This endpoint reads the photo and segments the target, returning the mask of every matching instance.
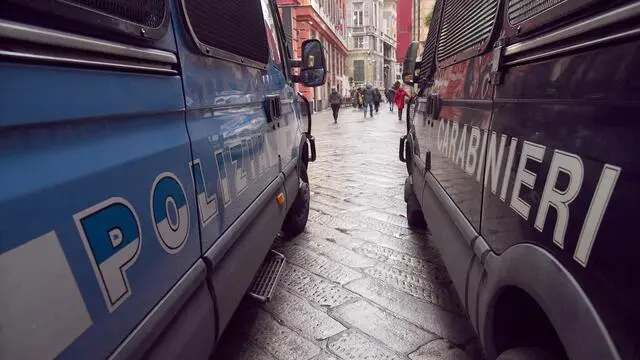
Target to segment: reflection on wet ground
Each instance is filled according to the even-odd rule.
[[[287,265],[271,302],[263,306],[247,298],[240,306],[222,338],[213,359],[316,359],[480,359],[480,351],[474,334],[460,306],[452,284],[427,233],[414,232],[407,227],[403,189],[406,172],[405,165],[397,160],[398,139],[405,132],[405,123],[398,120],[383,104],[381,113],[363,120],[362,114],[349,108],[341,110],[338,124],[334,124],[329,110],[314,115],[314,135],[317,141],[318,159],[309,168],[312,193],[311,213],[306,231],[294,239],[277,240],[274,248],[287,256]]]

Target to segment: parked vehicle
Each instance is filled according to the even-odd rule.
[[[466,2],[437,0],[421,60],[416,64],[417,43],[409,47],[402,80],[418,87],[415,116],[409,117],[407,133],[400,141],[400,159],[406,162],[409,174],[405,187],[408,221],[415,226],[428,226],[470,319],[490,359],[640,359],[640,345],[637,327],[640,322],[638,270],[634,256],[638,250],[635,238],[640,199],[637,129],[635,117],[640,107],[640,95],[637,84],[640,79],[640,3],[635,1],[557,1],[525,0]]]
[[[207,359],[280,230],[292,235],[304,229],[309,209],[308,164],[315,156],[308,102],[294,91],[294,81],[315,87],[325,82],[325,61],[321,42],[311,39],[302,44],[302,60],[291,60],[274,0],[204,2],[193,0],[31,1],[8,0],[0,3],[0,289],[0,359],[137,359]],[[292,67],[300,67],[299,75],[294,75]]]

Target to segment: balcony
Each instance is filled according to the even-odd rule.
[[[348,28],[352,29],[351,30],[351,34],[356,35],[373,35],[377,32],[374,26],[352,26]]]
[[[381,32],[380,35],[382,40],[386,43],[394,47],[396,46],[396,39],[392,36],[389,34],[385,32]]]

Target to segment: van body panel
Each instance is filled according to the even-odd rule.
[[[152,360],[159,359],[208,359],[216,343],[212,340],[215,336],[215,311],[209,289],[206,283],[201,284],[180,310],[174,314],[174,320],[157,340],[151,350],[144,355],[144,359]]]
[[[0,166],[3,170],[0,193],[1,234],[0,257],[12,265],[21,252],[12,251],[53,230],[73,276],[69,278],[70,286],[80,293],[89,318],[72,338],[43,336],[44,332],[33,333],[28,328],[3,335],[0,358],[13,358],[27,349],[19,347],[25,337],[32,336],[33,345],[42,341],[42,346],[32,346],[29,355],[46,357],[79,358],[88,353],[106,358],[181,277],[200,255],[194,190],[189,164],[191,157],[189,143],[181,108],[179,77],[124,73],[101,70],[83,70],[34,65],[2,64],[2,79],[20,79],[13,88],[3,87],[2,120]],[[40,308],[35,300],[59,303],[43,285],[42,292],[29,293],[35,303],[25,302],[19,292],[8,298],[3,296],[1,307],[8,317],[21,316],[20,324],[38,324],[56,314],[70,318],[84,306],[65,310]],[[156,235],[165,220],[177,224],[182,233],[178,246],[172,253],[167,252],[166,245]],[[20,267],[9,272],[3,271],[2,283],[8,284],[37,281],[29,277],[29,273]],[[175,191],[175,207],[166,208],[168,218],[162,220],[163,207],[152,212],[152,201],[158,206],[164,201],[163,191]],[[122,245],[111,252],[98,232],[102,226],[106,230],[122,227],[119,236],[115,231],[111,242]],[[43,274],[50,273],[46,259],[25,258],[20,261],[38,263],[33,270]],[[120,259],[117,254],[131,257],[123,273],[109,273]],[[75,99],[78,107],[66,105],[70,99]],[[105,216],[112,207],[119,213]]]
[[[598,3],[592,6],[572,23],[568,13],[553,12],[554,16],[564,16],[563,24],[526,35],[493,31],[494,50],[451,65],[440,64],[433,79],[422,79],[417,111],[409,126],[408,139],[413,139],[411,164],[407,183],[421,199],[423,213],[460,297],[491,358],[497,356],[492,317],[499,311],[493,307],[503,291],[510,287],[518,288],[540,306],[549,319],[568,356],[573,359],[638,358],[640,353],[635,326],[639,321],[637,270],[633,262],[634,246],[628,242],[633,237],[638,210],[638,148],[632,118],[638,109],[637,69],[638,57],[637,22],[628,19],[637,14],[637,4],[612,8],[615,4]],[[423,172],[417,170],[428,154],[432,157],[423,181],[415,181]],[[438,117],[431,116],[433,98],[442,102]],[[469,129],[477,129],[475,136],[481,141],[472,140]]]
[[[241,233],[239,238],[227,252],[223,258],[215,267],[209,278],[210,283],[215,291],[215,300],[217,309],[219,333],[225,328],[250,285],[256,273],[279,231],[286,214],[285,205],[279,205],[275,199],[275,195],[280,192],[284,193],[283,176],[279,176],[258,199],[252,206],[256,209],[257,214]]]
[[[640,59],[640,42],[633,41],[509,68],[504,77],[504,84],[496,88],[495,110],[491,130],[517,140],[516,154],[505,200],[485,190],[483,217],[483,235],[494,251],[501,253],[518,243],[533,243],[545,249],[576,278],[615,339],[623,340],[635,332],[635,326],[640,320],[640,310],[636,304],[640,298],[640,284],[632,280],[640,276],[633,253],[629,248],[628,237],[636,231],[635,214],[639,212],[640,186],[637,176],[640,162],[634,154],[640,152],[640,146],[635,137],[633,117],[640,107],[639,92],[634,83],[640,74],[635,65]],[[533,188],[522,186],[518,195],[530,207],[526,218],[512,209],[514,180],[523,146],[522,140],[544,147],[542,162],[529,160],[525,168],[536,176]],[[552,186],[559,192],[575,192],[574,197],[565,199],[566,207],[545,201]],[[606,193],[597,190],[608,169],[614,169],[617,178]],[[579,248],[588,240],[584,231],[596,228],[589,253],[580,252]],[[630,348],[622,346],[620,350],[631,358],[640,356],[638,344]],[[562,169],[557,176],[552,170],[555,162],[563,160]],[[620,344],[633,344],[630,338]],[[596,207],[599,202],[607,202],[603,207]],[[598,210],[598,217],[588,215]]]
[[[429,91],[439,96],[441,103],[440,115],[435,119],[427,119],[431,124],[422,119],[423,126],[416,127],[421,141],[426,143],[431,152],[431,172],[435,178],[451,197],[476,230],[480,230],[480,221],[484,170],[483,152],[486,148],[487,137],[486,133],[491,117],[491,103],[493,88],[488,82],[492,59],[490,54],[484,54],[437,71],[435,75],[435,83]],[[428,130],[422,131],[425,126]]]
[[[168,1],[171,20],[164,36],[157,40],[119,37],[69,25],[56,30],[57,44],[45,44],[32,36],[48,28],[20,28],[33,38],[10,38],[11,44],[25,45],[23,57],[3,54],[0,63],[0,78],[9,80],[0,84],[0,270],[0,287],[13,290],[0,296],[0,358],[124,358],[128,359],[180,357],[206,359],[260,266],[296,197],[301,171],[302,122],[300,105],[288,72],[283,38],[273,24],[278,24],[274,1],[262,1],[271,54],[265,68],[203,55],[190,38],[178,1]],[[268,117],[264,99],[278,96],[281,116]],[[288,194],[283,205],[275,201],[278,194]],[[15,21],[11,14],[2,16],[2,23]]]

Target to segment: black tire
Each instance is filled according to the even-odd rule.
[[[407,200],[407,218],[409,227],[417,229],[426,229],[427,225],[421,208],[417,198],[412,191]]]
[[[282,229],[286,237],[293,237],[303,232],[306,226],[308,218],[310,206],[310,188],[308,183],[302,180],[302,177],[299,182],[300,183],[297,195],[285,218]]]
[[[496,360],[553,360],[558,359],[542,349],[535,347],[519,347],[510,349],[500,354]]]

